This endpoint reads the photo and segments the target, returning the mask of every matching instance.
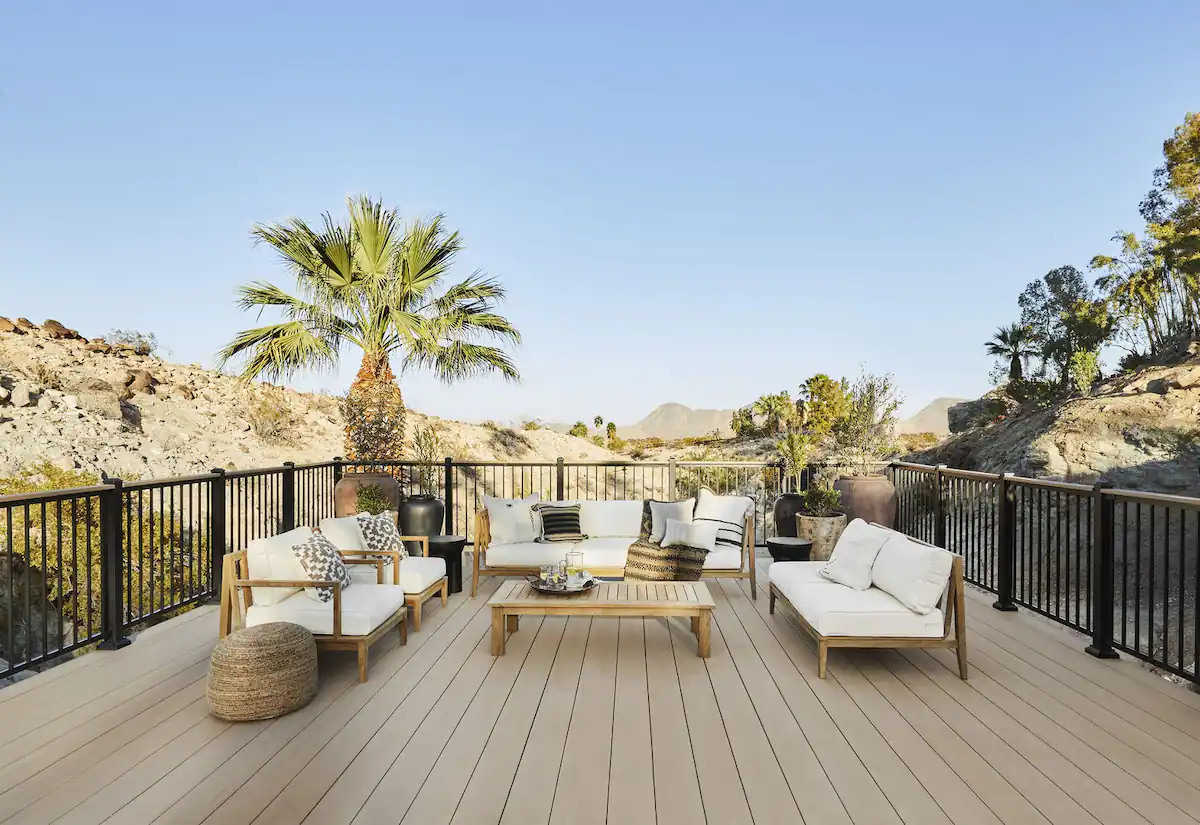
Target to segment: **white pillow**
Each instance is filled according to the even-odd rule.
[[[640,533],[644,506],[642,500],[585,500],[580,502],[581,508],[580,512],[581,532],[591,537],[628,537],[632,540],[637,538]]]
[[[525,498],[519,499],[504,499],[482,496],[482,501],[489,515],[491,536],[491,544],[511,544],[535,541],[540,533],[540,526],[532,508],[540,499],[540,493],[535,493]]]
[[[891,533],[881,528],[873,527],[862,519],[854,519],[847,526],[839,538],[827,563],[821,569],[821,576],[859,591],[870,589],[872,582],[872,567],[880,550]]]
[[[699,491],[692,521],[697,522],[703,521],[714,523],[718,526],[717,545],[741,550],[745,531],[745,516],[753,505],[753,501],[747,496],[719,496],[703,486]]]
[[[891,534],[881,547],[870,572],[873,585],[890,594],[910,610],[923,615],[930,613],[939,606],[950,576],[954,557],[949,551],[915,542],[900,534]]]
[[[320,532],[328,538],[339,550],[348,551],[360,551],[366,548],[365,542],[359,524],[357,515],[337,518],[331,517],[323,518],[319,525]]]
[[[665,531],[661,545],[665,547],[680,546],[701,549],[711,553],[715,550],[718,533],[718,526],[710,522],[684,522],[673,519],[666,521]]]
[[[690,498],[683,501],[673,502],[666,502],[651,500],[649,504],[651,513],[651,532],[649,538],[651,542],[661,544],[665,534],[667,522],[673,520],[688,523],[692,522],[696,502],[695,498]]]
[[[275,536],[256,539],[247,544],[247,559],[250,579],[277,580],[306,580],[310,578],[293,551],[293,546],[301,544],[313,535],[311,527],[304,526]],[[277,604],[298,592],[300,588],[256,587],[251,589],[253,603],[265,606]]]

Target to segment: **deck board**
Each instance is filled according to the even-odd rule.
[[[433,603],[406,647],[389,638],[373,650],[368,683],[358,684],[353,654],[321,653],[321,690],[311,705],[277,720],[234,725],[209,717],[203,696],[208,657],[216,633],[214,608],[206,606],[150,629],[124,650],[89,654],[0,692],[0,822],[122,825],[228,823],[453,823],[673,825],[696,822],[885,825],[940,823],[995,825],[1196,825],[1200,820],[1200,697],[1162,681],[1127,658],[1101,662],[1082,653],[1083,640],[1023,614],[996,613],[981,593],[967,596],[971,679],[960,681],[953,656],[943,651],[833,651],[827,680],[817,679],[814,646],[783,609],[770,616],[766,599],[750,601],[747,581],[707,581],[715,603],[710,660],[699,659],[687,619],[524,617],[501,658],[490,656],[488,596],[510,583],[490,578],[478,600],[456,593],[446,608]],[[672,585],[630,583],[628,594],[671,595]]]

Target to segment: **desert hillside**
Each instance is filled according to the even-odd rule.
[[[208,471],[214,467],[237,469],[276,465],[289,459],[300,463],[326,460],[343,452],[342,421],[336,397],[304,393],[257,382],[247,385],[231,376],[192,365],[177,364],[99,339],[89,340],[54,320],[37,324],[0,317],[0,476],[37,461],[129,478],[164,477]],[[477,460],[552,461],[560,456],[575,460],[615,460],[621,457],[589,441],[542,429],[533,431],[440,420],[446,455]],[[428,418],[411,410],[407,420],[410,430]]]
[[[948,421],[948,410],[966,400],[958,398],[936,398],[912,416],[899,421],[896,429],[897,433],[902,435],[907,434],[932,433],[938,436],[944,436],[950,433]]]

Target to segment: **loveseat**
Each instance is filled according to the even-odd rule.
[[[489,508],[531,505],[538,504],[536,495],[525,499],[486,499],[476,514],[471,596],[476,597],[480,576],[520,576],[531,573],[536,574],[541,566],[562,561],[566,552],[576,550],[582,552],[584,567],[595,576],[605,578],[620,578],[624,576],[628,548],[643,533],[643,517],[646,506],[644,500],[578,500],[546,502],[555,505],[579,504],[580,510],[580,531],[587,537],[577,542],[541,542],[530,536],[522,541],[497,540],[493,535]],[[732,577],[749,579],[753,598],[757,587],[753,557],[754,523],[752,502],[747,497],[747,509],[740,525],[742,533],[740,547],[721,545],[704,557],[703,568],[704,577]]]
[[[804,628],[818,643],[818,676],[825,679],[828,647],[886,648],[948,648],[956,651],[961,679],[968,679],[962,557],[881,526],[857,519],[851,522],[838,540],[828,562],[775,562],[768,568],[770,609],[774,614],[777,599],[790,607]]]

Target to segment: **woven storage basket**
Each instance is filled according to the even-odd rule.
[[[211,654],[211,667],[207,685],[207,698],[211,713],[224,720],[242,721],[274,718],[305,706],[315,695],[317,688],[317,654],[313,635],[301,626],[283,622],[275,622],[242,629],[218,641]]]

